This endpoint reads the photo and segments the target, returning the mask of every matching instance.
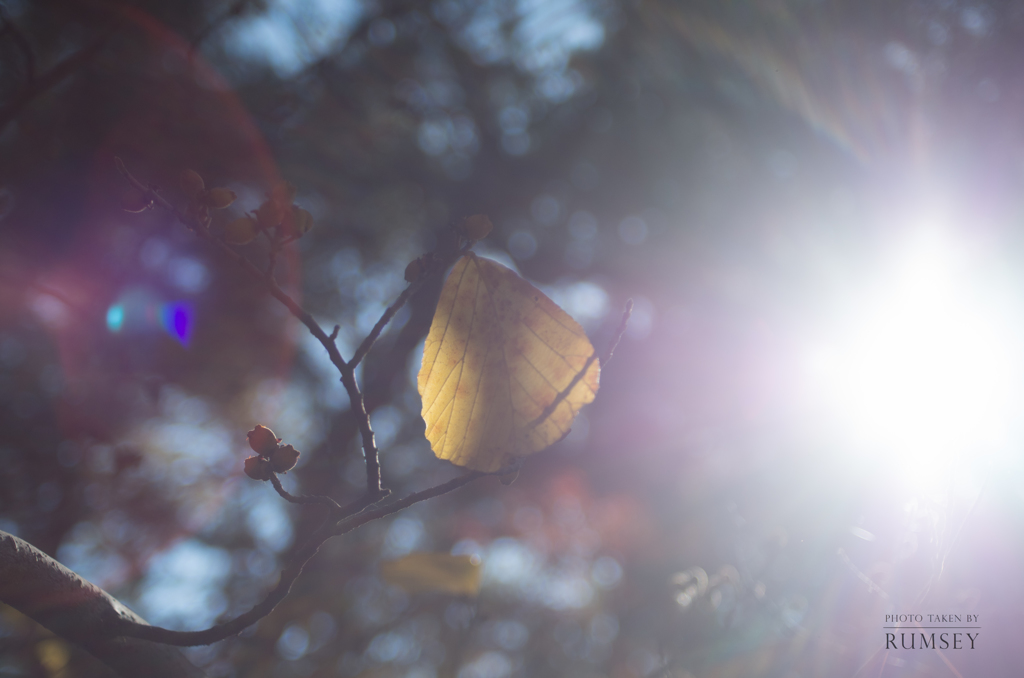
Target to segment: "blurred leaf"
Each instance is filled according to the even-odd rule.
[[[417,386],[422,397],[426,434],[436,455],[457,465],[490,473],[514,462],[516,458],[543,450],[566,435],[579,408],[595,399],[600,371],[597,361],[592,361],[585,374],[547,416],[540,418],[585,366],[595,351],[579,324],[544,294],[507,267],[469,253],[456,264],[444,285],[427,339]]]
[[[451,555],[440,553],[416,552],[397,560],[381,563],[381,575],[385,582],[402,588],[411,593],[420,593],[435,592],[472,596],[478,593],[481,581],[481,566],[478,558],[467,555]]]

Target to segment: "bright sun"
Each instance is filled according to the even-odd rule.
[[[962,453],[976,456],[1004,446],[1013,427],[1020,394],[1022,331],[1005,284],[1001,287],[984,265],[967,257],[962,247],[934,233],[917,236],[902,249],[877,284],[864,293],[827,339],[807,354],[813,392],[833,422],[843,428],[842,434],[858,448],[884,455],[901,464],[903,472],[928,473]]]

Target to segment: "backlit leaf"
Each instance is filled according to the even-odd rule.
[[[467,253],[454,267],[443,288],[426,342],[417,384],[422,398],[426,433],[435,455],[460,466],[491,473],[526,455],[540,451],[567,435],[578,409],[594,399],[598,386],[600,369],[593,348],[579,324],[539,290],[511,270],[495,262]],[[587,368],[562,400],[557,398]]]
[[[458,595],[476,595],[479,591],[481,579],[481,570],[479,558],[467,555],[452,555],[441,553],[416,552],[403,557],[397,560],[381,563],[381,576],[387,583],[398,586],[411,593],[437,592]]]

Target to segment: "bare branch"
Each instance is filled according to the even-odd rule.
[[[106,35],[98,38],[81,50],[65,59],[48,71],[32,81],[31,86],[28,87],[6,107],[0,111],[0,133],[5,128],[7,124],[14,120],[31,101],[66,78],[81,66],[91,60],[99,51],[106,41]]]
[[[437,486],[415,493],[395,502],[369,510],[364,510],[348,517],[343,517],[344,509],[336,515],[337,520],[329,520],[312,534],[307,542],[294,552],[289,565],[282,571],[278,583],[265,599],[247,612],[231,620],[201,631],[176,631],[139,623],[126,619],[118,622],[117,632],[125,637],[142,639],[174,646],[191,646],[211,644],[235,635],[269,614],[288,594],[305,565],[329,538],[347,533],[367,523],[400,511],[416,503],[436,497],[461,487],[477,479],[491,474],[473,471]],[[502,469],[496,474],[505,473],[509,469]]]
[[[119,675],[128,678],[143,676],[154,678],[201,678],[205,674],[189,662],[179,651],[143,640],[119,638],[114,631],[123,622],[145,628],[149,627],[144,620],[101,589],[93,585],[28,543],[5,532],[0,532],[0,599],[56,634],[75,643],[105,663]]]
[[[325,348],[332,363],[340,373],[342,382],[349,396],[351,408],[357,419],[367,470],[367,491],[375,501],[385,496],[381,485],[378,452],[363,397],[354,376],[354,367],[350,367],[342,357],[335,343],[306,310],[280,288],[273,276],[263,272],[256,265],[225,242],[213,236],[204,223],[189,217],[155,191],[131,175],[120,158],[114,158],[118,169],[128,181],[156,204],[176,215],[179,220],[203,239],[218,247],[224,254],[238,263],[252,277],[265,285],[271,295],[283,304],[310,332]]]
[[[341,506],[328,496],[320,495],[292,495],[284,489],[276,473],[270,476],[270,481],[277,493],[289,502],[297,504],[319,504],[328,506],[340,512]]]

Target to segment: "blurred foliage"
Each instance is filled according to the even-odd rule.
[[[354,419],[323,351],[273,300],[161,211],[127,214],[113,156],[183,206],[177,178],[186,167],[239,196],[213,223],[221,227],[257,208],[284,179],[317,225],[278,262],[279,279],[337,338],[347,357],[402,287],[405,267],[468,215],[488,213],[496,226],[479,250],[516,266],[583,324],[597,347],[604,347],[627,297],[638,303],[627,338],[602,376],[601,394],[564,442],[528,463],[512,488],[488,480],[328,543],[278,610],[238,638],[187,652],[213,676],[572,676],[851,675],[876,649],[881,616],[936,571],[945,509],[888,498],[865,517],[864,498],[877,479],[875,469],[829,466],[820,449],[780,427],[785,368],[756,357],[785,342],[785,324],[824,287],[839,286],[887,226],[876,217],[914,192],[917,173],[954,182],[981,213],[1020,218],[1022,78],[1017,71],[1024,15],[1018,4],[753,0],[633,3],[614,0],[440,0],[416,2],[6,0],[0,35],[0,528],[16,533],[116,595],[155,623],[192,630],[249,608],[273,582],[292,539],[319,519],[316,507],[296,509],[242,474],[246,430],[264,422],[304,452],[286,488],[352,500],[364,484]],[[384,483],[399,495],[450,478],[455,471],[429,452],[413,380],[440,286],[433,286],[402,312],[364,363],[361,376],[382,454]],[[478,598],[406,593],[380,580],[378,564],[417,550],[481,557],[483,582]],[[96,665],[5,608],[0,619],[0,674],[27,676],[99,676]],[[938,594],[945,603],[999,591],[1019,601],[1020,586],[996,590],[955,568]],[[187,344],[162,329],[160,312],[177,303],[194,318]],[[1013,658],[988,653],[983,675],[1007,675]],[[847,530],[875,520],[879,551]],[[242,249],[262,265],[264,252],[256,242]]]

